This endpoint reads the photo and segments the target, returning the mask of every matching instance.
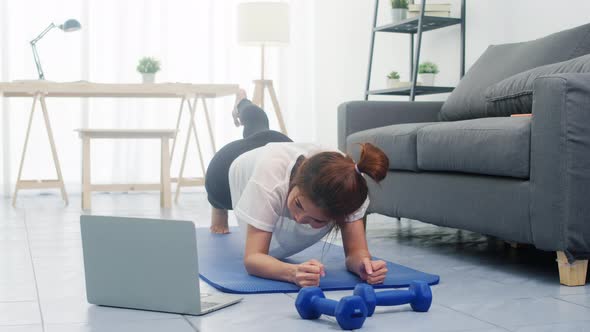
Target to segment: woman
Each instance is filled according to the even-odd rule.
[[[386,263],[382,261],[372,261],[366,242],[363,218],[369,203],[366,175],[378,182],[384,178],[388,169],[389,161],[383,152],[371,144],[361,144],[361,156],[356,164],[351,158],[335,151],[327,151],[314,144],[294,143],[285,135],[268,129],[268,120],[264,111],[250,102],[242,89],[234,114],[234,123],[244,125],[243,139],[231,143],[222,148],[213,158],[208,168],[205,183],[209,201],[213,207],[211,226],[211,231],[217,233],[228,233],[227,210],[233,210],[240,226],[246,237],[244,260],[245,267],[250,274],[265,278],[291,282],[301,287],[319,285],[320,277],[325,275],[324,266],[316,258],[300,264],[290,264],[278,260],[292,255],[318,242],[335,227],[341,231],[346,258],[346,268],[371,284],[383,283],[387,272]]]

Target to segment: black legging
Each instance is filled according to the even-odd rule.
[[[242,139],[229,143],[219,150],[213,157],[207,169],[205,180],[205,186],[210,204],[217,209],[232,210],[232,204],[229,183],[229,169],[233,161],[242,154],[249,151],[265,145],[271,142],[293,142],[290,138],[280,132],[269,130],[269,121],[264,111],[247,99],[243,99],[237,106],[240,121],[244,127]]]

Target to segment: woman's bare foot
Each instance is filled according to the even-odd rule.
[[[216,208],[212,208],[212,216],[210,230],[212,233],[221,234],[229,234],[228,219],[228,214],[227,210],[218,209]]]
[[[211,225],[210,228],[211,233],[220,234],[228,234],[230,233],[228,227],[226,226]]]
[[[239,89],[238,93],[236,94],[236,98],[233,111],[232,110],[232,115],[234,122],[235,126],[238,127],[241,125],[239,118],[239,114],[237,108],[237,107],[241,100],[246,99],[247,97],[246,91],[243,89]]]

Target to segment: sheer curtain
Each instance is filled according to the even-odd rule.
[[[52,22],[59,24],[70,18],[78,18],[83,28],[70,34],[54,28],[37,45],[46,79],[59,82],[86,81],[108,83],[129,83],[142,81],[135,69],[138,59],[144,56],[152,56],[161,60],[162,70],[156,74],[156,82],[226,83],[240,84],[251,95],[253,88],[252,80],[259,77],[259,49],[239,46],[236,41],[236,11],[239,0],[17,0],[2,0],[0,4],[0,77],[3,82],[26,79],[35,79],[37,75],[29,42]],[[99,128],[174,128],[181,100],[89,98],[47,98],[48,110],[67,191],[72,194],[80,191],[80,141],[73,129],[82,127]],[[291,2],[291,44],[284,48],[266,48],[266,76],[274,80],[290,136],[296,140],[313,140],[313,132],[310,128],[313,94],[311,71],[313,67],[313,0]],[[159,177],[159,147],[157,142],[141,141],[106,141],[92,144],[93,182],[154,182]],[[32,98],[2,98],[0,123],[2,190],[4,195],[11,195],[17,175]],[[23,179],[47,179],[56,177],[40,112],[36,112],[23,171]],[[240,129],[233,126],[231,115],[234,97],[208,99],[208,106],[212,119],[217,147],[241,137]],[[197,127],[206,162],[213,156],[201,107],[197,113]],[[201,176],[195,144],[192,140],[184,176]],[[177,176],[182,149],[177,149],[172,163],[172,176]],[[187,128],[182,125],[177,142],[183,147]],[[273,111],[268,112],[273,129],[278,129]]]

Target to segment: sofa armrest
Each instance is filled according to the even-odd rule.
[[[346,137],[356,132],[368,129],[396,124],[426,122],[435,122],[439,121],[439,113],[442,106],[443,102],[417,102],[383,101],[351,101],[340,104],[338,108],[338,146],[341,151],[346,151]]]
[[[535,80],[533,91],[533,115],[531,127],[531,231],[535,245],[540,249],[565,251],[569,259],[590,257],[590,205],[588,201],[590,194],[590,73],[573,73],[571,74],[559,74],[541,77]]]

